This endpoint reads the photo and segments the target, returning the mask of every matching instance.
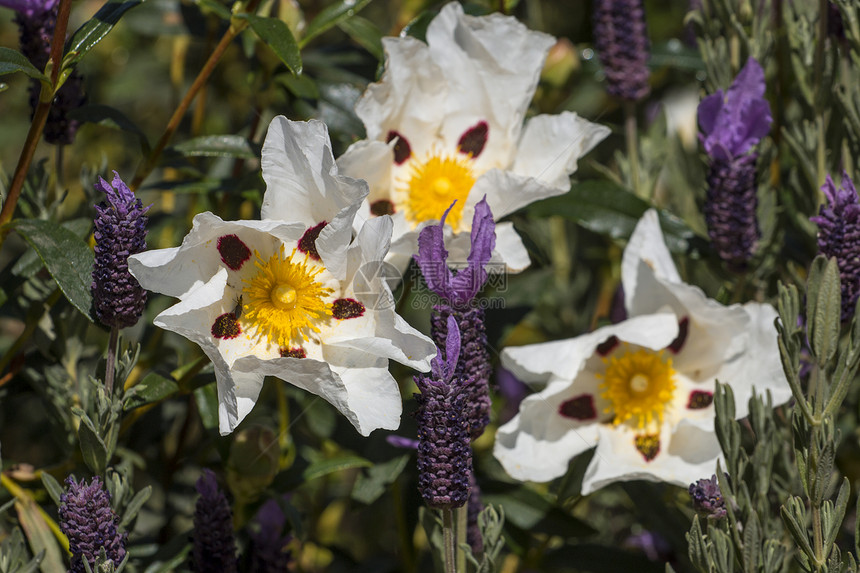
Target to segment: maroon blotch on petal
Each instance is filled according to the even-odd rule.
[[[711,405],[713,401],[713,393],[707,391],[695,390],[690,393],[687,407],[690,409],[704,409]]]
[[[401,134],[396,131],[392,130],[387,133],[386,143],[389,143],[397,137],[397,142],[395,143],[393,151],[394,153],[394,159],[396,164],[401,165],[411,157],[411,147],[406,138]]]
[[[292,347],[294,348],[286,347],[279,347],[279,353],[281,357],[302,358],[306,358],[306,353],[304,349],[300,347]]]
[[[320,233],[327,223],[326,221],[322,221],[322,222],[310,228],[303,234],[298,243],[298,250],[309,255],[313,259],[319,261],[320,257],[315,243]]]
[[[489,128],[486,121],[481,121],[463,133],[458,142],[458,149],[460,153],[466,154],[473,158],[477,158],[483,150],[486,144],[488,137],[488,132]]]
[[[685,317],[678,322],[679,332],[676,338],[666,347],[676,354],[681,351],[686,341],[689,329],[689,317]]]
[[[600,356],[606,356],[616,348],[619,344],[619,340],[616,336],[612,335],[597,346],[596,350]]]
[[[235,271],[240,269],[246,261],[250,259],[251,251],[243,241],[235,234],[220,236],[216,245],[222,260],[227,267]]]
[[[644,457],[645,461],[650,462],[657,456],[660,450],[660,439],[658,434],[651,434],[649,435],[640,435],[635,437],[635,447]]]
[[[228,312],[221,315],[216,318],[211,328],[212,336],[219,339],[232,339],[237,337],[241,332],[241,327],[236,317],[232,312]]]
[[[597,414],[594,405],[593,395],[588,394],[584,394],[565,401],[559,407],[559,414],[566,417],[580,421],[590,420],[596,418]]]
[[[387,199],[380,199],[370,204],[370,208],[371,214],[375,216],[392,215],[395,213],[395,208],[393,202]]]
[[[346,298],[334,300],[332,307],[332,316],[337,319],[343,320],[344,319],[356,318],[362,316],[365,311],[365,306],[360,302],[354,299]]]

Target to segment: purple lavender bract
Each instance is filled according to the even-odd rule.
[[[594,0],[594,23],[593,30],[595,46],[606,74],[607,90],[611,95],[630,101],[637,101],[647,96],[650,90],[647,62],[649,55],[649,44],[642,0]]]
[[[110,494],[105,490],[99,477],[94,477],[89,485],[83,480],[77,484],[71,476],[66,479],[68,490],[60,497],[59,517],[61,530],[68,537],[72,556],[70,573],[85,573],[84,558],[93,569],[96,559],[103,547],[108,559],[118,566],[125,557],[127,533],[120,534],[117,530],[119,519],[110,506]]]
[[[769,104],[764,97],[765,89],[764,72],[756,60],[750,57],[724,96],[722,89],[703,99],[698,108],[698,117],[701,130],[700,139],[710,159],[707,196],[703,210],[712,244],[720,257],[732,270],[743,271],[757,248],[760,231],[756,217],[757,200],[756,185],[756,154],[750,152],[769,131],[772,120]]]
[[[810,218],[819,226],[818,241],[819,252],[828,258],[835,257],[840,271],[841,287],[842,321],[852,317],[860,291],[860,203],[853,183],[847,173],[843,173],[841,186],[838,190],[829,174],[821,189],[828,201],[828,205],[821,205],[818,216]]]
[[[700,513],[712,519],[722,518],[726,515],[725,502],[723,498],[719,487],[717,478],[714,474],[710,479],[701,479],[689,486],[689,490],[693,503],[694,508]]]
[[[468,426],[463,416],[463,398],[458,387],[451,384],[458,358],[460,341],[455,319],[451,316],[448,321],[449,330],[446,342],[447,359],[443,359],[440,351],[431,363],[431,375],[416,375],[415,382],[421,393],[414,395],[419,407],[416,413],[419,442],[417,460],[419,475],[419,490],[426,503],[431,507],[441,509],[462,507],[468,500],[470,491],[469,485],[472,461]]]
[[[107,200],[96,206],[97,216],[95,220],[95,261],[92,273],[93,304],[96,316],[105,326],[122,328],[132,326],[137,322],[143,312],[146,300],[146,292],[128,270],[128,256],[141,252],[146,249],[146,211],[141,202],[125,184],[115,171],[111,186],[102,178],[95,186],[107,195]]]
[[[193,555],[194,570],[201,573],[237,573],[236,550],[231,511],[225,495],[218,487],[214,472],[204,468],[203,474],[196,483],[196,489],[200,495],[194,512]]]
[[[258,573],[280,573],[288,571],[288,567],[292,559],[291,553],[283,550],[291,539],[290,535],[284,533],[286,518],[276,499],[270,499],[261,506],[254,521],[260,528],[251,531],[250,562],[249,570]]]

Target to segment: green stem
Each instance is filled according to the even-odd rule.
[[[60,0],[56,25],[51,46],[51,55],[46,69],[50,69],[50,86],[42,85],[39,102],[36,107],[31,124],[19,157],[6,200],[0,213],[0,227],[11,221],[31,163],[45,126],[48,115],[58,83],[62,60],[62,54],[71,6],[71,0]],[[0,233],[0,247],[8,233],[8,229],[3,229]]]
[[[107,353],[107,359],[105,379],[105,391],[109,399],[112,394],[114,382],[116,359],[119,334],[119,326],[112,326],[110,333],[110,338]]]
[[[625,132],[632,185],[635,195],[646,200],[650,200],[650,197],[646,197],[641,188],[637,133],[636,107],[633,101],[624,101],[625,125]]]
[[[246,21],[234,18],[230,26],[212,52],[185,95],[169,120],[164,132],[150,153],[146,161],[136,174],[130,186],[135,191],[155,167],[162,153],[178,128],[189,107],[206,83],[230,44],[244,29],[247,25]],[[250,13],[255,10],[260,0],[251,0],[245,11]]]
[[[468,502],[456,510],[457,521],[456,524],[456,559],[457,571],[466,572],[466,553],[462,550],[461,546],[467,543],[468,515]]]
[[[455,539],[452,512],[451,508],[445,508],[441,510],[442,514],[443,528],[443,536],[445,573],[457,573],[455,561]]]

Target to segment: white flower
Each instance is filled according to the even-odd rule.
[[[726,307],[707,297],[699,288],[682,283],[662,237],[656,212],[650,209],[638,224],[622,257],[622,280],[629,319],[572,339],[503,350],[501,363],[526,383],[547,383],[544,390],[525,398],[516,417],[498,430],[494,454],[510,475],[521,480],[548,481],[565,473],[570,459],[596,445],[596,451],[583,479],[583,494],[588,494],[614,481],[640,479],[664,481],[683,486],[714,473],[720,452],[714,429],[713,393],[716,379],[733,387],[738,418],[747,416],[747,404],[754,388],[761,395],[769,390],[776,405],[788,400],[791,394],[780,364],[774,320],[777,312],[769,305],[754,303]]]
[[[264,145],[262,165],[267,187],[260,221],[226,221],[208,212],[195,216],[192,228],[180,247],[145,252],[129,258],[130,271],[146,289],[179,298],[179,302],[158,315],[154,324],[184,336],[198,344],[214,364],[218,388],[220,431],[229,434],[254,406],[266,375],[275,376],[324,398],[344,414],[363,436],[378,428],[397,429],[402,407],[398,385],[388,371],[389,358],[425,372],[437,350],[430,340],[411,327],[394,312],[393,299],[379,269],[389,245],[393,222],[387,216],[369,221],[353,240],[353,219],[361,200],[367,195],[366,183],[338,175],[325,126],[319,122],[299,123],[279,117],[272,122]]]
[[[473,206],[485,196],[497,219],[537,200],[563,193],[570,189],[569,175],[577,169],[577,160],[608,135],[610,129],[587,121],[570,112],[532,117],[523,127],[524,116],[532,99],[546,55],[554,42],[551,36],[529,30],[514,18],[496,14],[483,17],[466,16],[458,3],[447,4],[427,28],[427,43],[408,37],[383,39],[387,57],[383,80],[370,86],[355,108],[366,128],[367,139],[353,144],[337,162],[342,172],[368,181],[371,192],[358,217],[363,218],[386,213],[394,215],[394,232],[389,261],[401,268],[416,251],[418,230],[424,224],[438,221],[446,209],[457,200],[446,221],[461,240],[451,243],[452,260],[466,261]],[[510,223],[498,224],[496,254],[513,272],[528,267],[529,259],[522,242]]]

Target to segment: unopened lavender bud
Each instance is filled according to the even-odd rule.
[[[726,514],[725,503],[719,487],[717,478],[714,474],[710,479],[701,479],[689,486],[689,492],[692,499],[694,509],[702,515],[715,519],[725,517]]]
[[[130,255],[142,252],[146,247],[146,209],[115,171],[113,182],[109,184],[101,178],[95,187],[106,194],[106,200],[96,206],[97,216],[95,220],[95,261],[92,273],[92,289],[95,314],[101,323],[110,328],[116,327],[121,328],[133,326],[143,313],[146,300],[146,292],[129,272],[127,259]]]
[[[87,561],[91,569],[95,568],[96,559],[103,548],[106,556],[116,567],[124,560],[127,534],[118,532],[119,519],[110,506],[110,495],[104,488],[100,478],[96,475],[89,484],[84,480],[77,482],[71,477],[66,479],[67,490],[60,498],[59,516],[60,528],[69,540],[69,550],[72,554],[70,573],[82,573],[86,571],[83,561]]]
[[[595,46],[605,72],[608,92],[612,95],[630,101],[637,101],[648,95],[650,88],[648,83],[650,74],[647,64],[650,50],[645,19],[645,14],[642,0],[594,0],[594,24],[593,29]]]
[[[204,468],[203,474],[196,483],[196,488],[200,496],[196,504],[194,515],[193,549],[192,554],[194,570],[199,573],[237,573],[236,549],[231,510],[225,495],[218,486],[214,472]]]

